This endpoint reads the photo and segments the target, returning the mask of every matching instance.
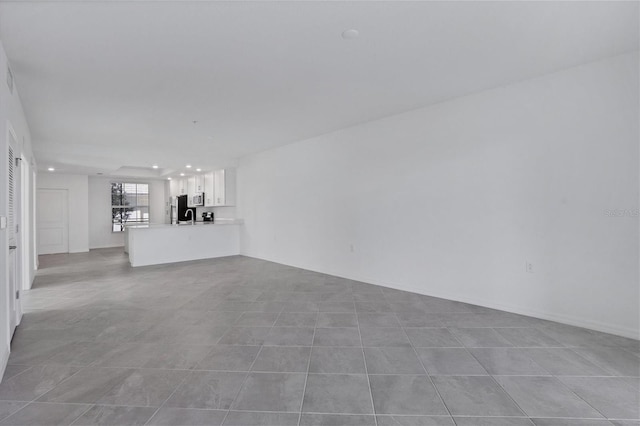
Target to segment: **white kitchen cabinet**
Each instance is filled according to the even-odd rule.
[[[196,181],[195,176],[192,176],[187,179],[187,194],[190,198],[191,197],[196,194]]]
[[[236,179],[236,173],[235,169],[222,169],[214,172],[214,206],[235,206]]]
[[[236,178],[236,173],[235,169],[221,169],[204,174],[204,191],[205,195],[204,200],[206,207],[227,206],[235,206]]]
[[[225,205],[230,206],[236,206],[236,181],[237,177],[236,173],[236,169],[226,169],[225,174]]]
[[[186,183],[186,179],[182,178],[175,178],[171,180],[170,185],[170,196],[173,197],[186,194],[187,192]]]
[[[180,195],[180,187],[179,189],[180,183],[179,185],[178,179],[172,179],[170,182],[170,197],[175,197],[179,195]]]
[[[195,176],[195,190],[196,194],[198,194],[204,192],[204,175],[200,174]]]
[[[192,202],[193,198],[197,195],[201,195],[204,191],[204,175],[195,175],[188,178],[187,183],[187,196],[188,194],[187,205],[189,207],[197,207]]]
[[[196,176],[192,176],[187,179],[187,207],[195,207],[192,203],[193,198],[196,193]]]
[[[224,169],[220,170],[216,170],[214,173],[214,206],[225,206],[225,180],[226,182],[225,175],[225,170]]]
[[[204,202],[206,207],[210,207],[214,205],[214,191],[215,185],[214,172],[209,172],[204,175]]]

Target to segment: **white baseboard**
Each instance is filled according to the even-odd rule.
[[[510,305],[499,303],[486,299],[470,298],[462,295],[451,293],[426,293],[424,289],[396,283],[380,282],[382,281],[370,277],[350,275],[346,275],[330,270],[321,271],[307,265],[297,265],[275,260],[242,254],[244,256],[263,260],[308,270],[352,280],[364,282],[381,286],[388,288],[406,291],[423,295],[451,300],[527,316],[536,318],[589,329],[606,333],[638,340],[640,339],[640,334],[638,330],[595,320],[534,309],[522,306]]]
[[[381,284],[377,284],[383,286],[416,293],[475,305],[541,319],[584,328],[638,340],[639,338],[638,331],[630,328],[622,327],[594,320],[567,315],[533,309],[527,307],[498,303],[485,299],[468,298],[460,295],[444,293],[432,294],[427,294],[409,286],[392,286]]]
[[[5,347],[3,352],[0,356],[0,381],[4,375],[8,363],[10,352],[10,351],[9,347]]]
[[[110,245],[92,246],[88,249],[91,250],[98,249],[111,248],[116,248],[120,247],[124,248],[124,244],[112,244],[114,245]]]
[[[32,288],[33,284],[35,281],[37,269],[37,265],[36,268],[31,271],[30,275],[30,279],[28,283],[26,288],[23,289],[25,290],[29,290]]]

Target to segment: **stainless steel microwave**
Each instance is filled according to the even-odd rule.
[[[191,197],[191,205],[194,206],[203,206],[204,204],[204,193],[200,193]]]

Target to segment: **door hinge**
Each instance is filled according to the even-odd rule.
[[[17,157],[15,159],[15,164],[18,168],[20,165],[20,161],[21,163],[22,159],[23,158]]]
[[[16,292],[16,299],[20,299],[20,292],[18,289]]]

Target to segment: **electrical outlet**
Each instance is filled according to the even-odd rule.
[[[525,269],[527,273],[533,273],[534,271],[533,265],[532,263],[527,261],[525,264]]]
[[[2,216],[1,218],[0,216],[0,229],[5,229],[7,226],[7,217]]]

